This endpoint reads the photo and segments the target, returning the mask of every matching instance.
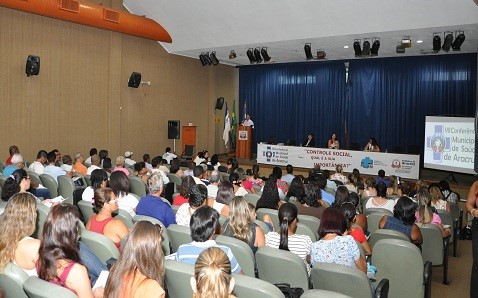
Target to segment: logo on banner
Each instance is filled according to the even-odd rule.
[[[401,164],[400,160],[396,159],[395,158],[392,162],[391,167],[396,169],[400,169],[401,168]]]
[[[361,161],[361,167],[366,169],[373,168],[373,160],[369,157],[368,156],[364,158]]]
[[[431,136],[427,136],[426,147],[429,150],[433,151],[433,160],[437,162],[442,162],[443,158],[443,152],[447,152],[451,150],[451,137],[446,137],[443,133],[444,129],[444,125],[435,125],[435,133]]]
[[[273,151],[272,153],[272,149],[269,145],[267,148],[266,146],[266,151],[263,151],[263,156],[265,156],[267,162],[271,162],[271,158],[275,155]]]

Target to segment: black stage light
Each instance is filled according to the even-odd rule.
[[[318,60],[322,60],[326,58],[326,52],[323,50],[317,50],[317,58]]]
[[[217,65],[219,64],[219,61],[216,56],[216,52],[214,51],[212,51],[209,56],[211,61],[212,61],[212,65],[216,66]]]
[[[455,39],[452,44],[452,47],[453,51],[459,51],[461,50],[461,46],[465,40],[465,36],[463,31],[454,33],[458,33],[460,34],[456,35]]]
[[[264,62],[269,62],[271,59],[272,58],[268,55],[267,48],[268,47],[263,47],[261,50],[261,54],[263,58]]]
[[[441,38],[438,34],[434,34],[433,39],[433,50],[436,54],[437,53],[440,51],[441,47]]]
[[[229,55],[229,59],[231,59],[231,60],[236,58],[237,56],[237,55],[234,50],[231,50]]]
[[[306,59],[309,60],[313,59],[313,56],[311,50],[311,45],[310,43],[306,43],[304,47],[305,55],[306,55]]]
[[[199,56],[200,61],[203,67],[204,66],[208,63],[207,62],[204,57],[204,53],[201,53]]]
[[[249,60],[251,64],[255,63],[256,62],[253,51],[253,48],[249,48],[246,53]]]
[[[376,38],[374,38],[374,39],[371,50],[370,49],[371,55],[372,56],[376,56],[378,55],[378,51],[380,47],[380,39]]]
[[[444,35],[444,42],[442,46],[442,50],[446,52],[449,52],[453,41],[453,34],[450,32],[445,32]]]
[[[254,51],[253,51],[256,62],[257,63],[261,63],[262,61],[261,53],[260,52],[260,48],[255,48]]]
[[[370,41],[368,39],[364,39],[362,51],[362,56],[366,56],[370,55]]]
[[[360,57],[362,53],[361,47],[360,42],[361,44],[361,40],[359,39],[355,39],[353,45],[354,51],[355,53],[355,57]]]

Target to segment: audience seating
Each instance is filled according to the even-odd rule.
[[[8,176],[0,175],[0,184],[1,188],[3,188],[5,183],[6,179],[8,179]]]
[[[190,228],[188,227],[175,224],[170,224],[167,229],[170,240],[171,246],[171,253],[176,253],[180,245],[192,242]]]
[[[146,186],[142,179],[138,177],[134,176],[128,176],[128,177],[130,184],[131,192],[136,194],[140,197],[142,197],[146,195]]]
[[[30,180],[37,184],[42,184],[41,180],[40,179],[39,174],[38,174],[35,172],[27,170],[28,175],[30,178]],[[25,169],[27,169],[26,167]]]
[[[319,240],[318,229],[320,225],[320,219],[319,219],[316,217],[308,215],[303,215],[299,214],[298,217],[298,222],[303,224],[307,226],[313,231],[316,236],[317,240],[318,238]]]
[[[458,218],[453,218],[451,213],[445,210],[439,209],[437,209],[437,212],[440,217],[443,224],[444,225],[449,225],[451,233],[449,239],[449,243],[453,243],[453,256],[456,257],[457,250],[458,236],[459,222]]]
[[[49,212],[50,212],[50,208],[46,206],[41,203],[37,203],[36,205],[37,211],[37,221],[35,231],[32,236],[33,238],[40,239],[42,235],[43,227]]]
[[[65,199],[64,203],[74,204],[73,203],[73,193],[76,188],[72,178],[69,177],[65,175],[60,175],[62,176],[58,176],[58,193]]]
[[[379,229],[379,223],[382,218],[384,215],[393,216],[391,213],[392,212],[374,212],[367,216],[367,229],[370,233],[371,234],[377,230]]]
[[[257,278],[252,277],[244,275],[234,274],[233,276],[235,280],[235,285],[233,290],[233,294],[237,297],[242,298],[279,298],[284,297],[281,291],[277,287],[270,283]]]
[[[95,214],[93,210],[93,206],[92,203],[84,200],[80,200],[77,205],[80,210],[81,214],[82,214],[85,221],[85,223]]]
[[[367,275],[358,269],[343,265],[319,262],[311,269],[311,279],[314,289],[321,289],[341,293],[353,297],[372,297],[372,289],[370,281],[367,276]]]
[[[131,192],[130,194],[138,200],[138,203],[140,201],[141,197],[140,197],[136,194]]]
[[[173,212],[175,216],[177,212],[180,206],[181,205],[172,205],[171,207],[173,211]]]
[[[352,296],[345,295],[341,293],[324,290],[316,289],[311,289],[307,291],[302,295],[301,294],[301,298],[315,298],[319,297],[336,298],[352,298]]]
[[[443,266],[443,277],[442,284],[448,285],[448,245],[449,237],[443,238],[442,234],[440,230],[436,225],[432,224],[417,224],[420,228],[423,239],[422,250],[423,262],[430,261],[433,266]]]
[[[78,296],[71,291],[64,287],[43,280],[39,278],[34,276],[30,276],[23,285],[24,290],[27,294],[29,298],[49,298],[54,297],[69,298],[73,298]]]
[[[379,240],[384,239],[398,239],[410,242],[410,240],[408,236],[400,232],[394,230],[384,229],[378,229],[371,234],[368,240],[372,248],[374,247],[374,246]]]
[[[144,221],[148,221],[154,224],[160,225],[162,229],[162,245],[163,251],[165,256],[170,254],[171,253],[170,240],[167,229],[165,227],[158,219],[149,216],[141,215],[135,215],[133,218],[133,222],[135,223],[142,220]]]
[[[256,206],[257,202],[260,198],[260,195],[255,194],[251,193],[248,193],[244,195],[244,197],[248,203],[250,203],[255,206]]]
[[[225,166],[220,165],[219,167],[218,165],[218,171],[222,173],[227,173],[227,167]]]
[[[309,280],[306,265],[302,259],[292,252],[269,247],[260,247],[256,253],[256,261],[259,278],[273,284],[284,283],[290,284],[291,287],[300,287],[305,291],[309,289]]]
[[[367,257],[365,251],[365,250],[362,244],[356,240],[355,241],[360,252],[360,254],[366,261]]]
[[[192,289],[190,285],[190,279],[194,274],[194,267],[193,265],[173,260],[165,260],[164,264],[165,268],[165,282],[169,297],[180,298],[188,298],[193,297],[193,293]]]
[[[5,297],[24,298],[28,298],[27,294],[24,292],[23,287],[24,282],[28,279],[28,274],[16,265],[10,262],[6,266],[2,272],[0,272],[0,297],[1,295],[1,290],[3,287]]]
[[[278,210],[271,209],[265,208],[260,208],[256,210],[257,218],[258,219],[262,221],[263,221],[263,218],[266,214],[270,216],[272,220],[275,232],[280,230],[280,223],[278,217]]]
[[[270,233],[270,229],[268,225],[264,222],[256,219],[256,220],[253,221],[261,228],[261,229],[264,235],[268,233],[269,231]]]
[[[168,179],[169,177],[170,182],[173,182],[175,186],[175,192],[178,192],[182,183],[182,178],[178,176],[179,175],[173,173],[169,173],[168,175],[167,173]]]
[[[417,246],[407,241],[396,239],[382,239],[376,243],[373,250],[372,261],[373,265],[378,267],[376,279],[387,278],[390,282],[389,297],[394,298],[400,298],[404,297],[411,298],[420,298],[424,297],[425,293],[431,286],[431,279],[430,262],[426,262],[424,267],[421,253]]]
[[[295,233],[301,235],[305,235],[310,237],[312,241],[313,242],[317,241],[318,237],[316,232],[315,234],[308,226],[303,223],[299,221],[297,224],[297,228]]]
[[[367,216],[373,213],[384,213],[382,214],[393,216],[393,214],[390,210],[382,208],[365,208],[364,210],[364,214]]]
[[[131,229],[134,223],[133,221],[133,217],[126,211],[122,209],[118,209],[118,210],[114,212],[117,215],[113,214],[113,216],[114,218],[122,221],[128,228],[129,229]]]
[[[84,179],[86,182],[87,186],[91,186],[91,175],[86,175],[85,177],[84,175]]]
[[[241,240],[235,238],[222,235],[216,235],[215,239],[216,243],[229,247],[232,251],[234,255],[242,269],[245,275],[255,277],[255,260],[254,255],[251,249],[248,244]]]
[[[52,197],[53,198],[57,197],[58,195],[58,182],[51,176],[47,174],[42,174],[39,176],[43,186],[45,186],[49,190]]]
[[[119,251],[115,245],[112,240],[101,234],[87,230],[88,229],[81,229],[81,236],[80,240],[88,246],[100,260],[103,264],[104,263],[111,258],[117,259],[119,256]]]

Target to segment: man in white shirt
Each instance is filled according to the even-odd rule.
[[[285,181],[290,185],[292,181],[295,177],[293,174],[293,166],[289,164],[286,167],[287,174],[283,175],[281,178],[281,180]]]
[[[29,167],[30,171],[34,172],[40,175],[44,173],[44,169],[45,167],[44,165],[47,161],[47,152],[44,150],[40,150],[37,154],[37,158]]]
[[[91,164],[91,157],[96,154],[98,154],[98,152],[96,148],[91,148],[90,151],[90,155],[84,162],[84,163],[86,166],[90,166]]]
[[[152,166],[153,168],[149,171],[152,173],[159,173],[161,176],[165,185],[169,183],[170,181],[170,180],[165,172],[161,169],[161,165],[160,160],[161,162],[162,158],[161,156],[157,156],[152,159]]]
[[[95,154],[96,155],[91,156],[91,165],[87,170],[87,175],[91,175],[92,172],[96,169],[103,169],[100,167],[101,161],[101,157],[100,159],[99,155]]]
[[[162,158],[166,160],[169,165],[173,159],[178,157],[177,156],[177,155],[173,153],[169,152],[171,151],[171,148],[169,147],[167,147],[164,154],[163,154]]]
[[[133,152],[129,151],[126,151],[124,155],[125,157],[125,164],[128,166],[134,166],[136,163],[137,162],[132,159],[131,158],[132,154],[133,156]]]
[[[73,172],[66,172],[60,168],[61,167],[55,165],[55,162],[57,157],[56,153],[52,151],[47,154],[48,163],[50,163],[45,167],[44,172],[44,174],[47,174],[51,176],[57,181],[57,177],[62,175],[66,175],[70,177],[70,179],[73,175]]]
[[[215,200],[217,196],[218,188],[218,186],[220,182],[221,177],[219,172],[217,170],[213,170],[209,176],[209,180],[210,184],[207,187],[208,193],[208,197],[211,198]]]
[[[250,119],[250,115],[248,114],[247,113],[246,118],[242,123],[243,126],[252,126],[250,127],[254,128],[254,122]]]

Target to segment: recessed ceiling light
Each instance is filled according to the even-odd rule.
[[[348,49],[349,47],[347,44],[345,47],[344,45],[344,49]]]
[[[416,43],[423,43],[423,40],[417,40]]]

